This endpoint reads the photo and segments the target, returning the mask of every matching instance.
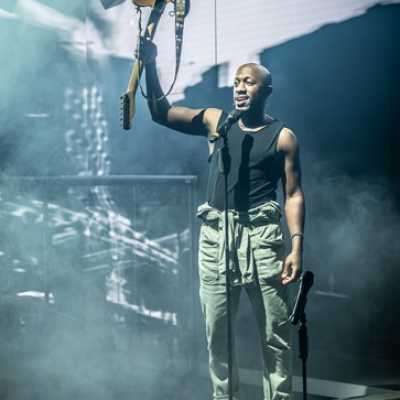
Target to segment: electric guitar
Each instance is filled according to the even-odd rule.
[[[152,40],[155,34],[159,21],[167,3],[171,2],[175,3],[175,28],[176,50],[176,61],[175,76],[172,84],[169,90],[165,96],[171,91],[176,80],[179,68],[182,46],[183,29],[184,25],[184,19],[189,12],[190,4],[189,0],[132,0],[133,4],[139,7],[152,7],[151,13],[147,22],[144,34],[144,39]],[[128,130],[131,128],[131,122],[135,114],[135,97],[139,84],[140,79],[143,69],[143,62],[139,58],[133,67],[129,81],[127,91],[121,97],[121,114],[120,118],[123,129]]]
[[[127,130],[131,128],[131,121],[135,114],[136,109],[135,104],[135,97],[139,82],[143,69],[143,63],[139,58],[133,67],[126,92],[121,97],[121,122],[123,129]],[[154,36],[158,24],[166,5],[166,0],[157,0],[153,1],[147,0],[134,0],[133,3],[138,6],[142,7],[147,6],[152,6],[152,10],[145,29],[144,38],[152,40]]]

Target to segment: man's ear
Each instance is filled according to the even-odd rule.
[[[261,88],[263,96],[265,96],[266,99],[271,95],[272,91],[272,85],[263,85],[262,90]]]

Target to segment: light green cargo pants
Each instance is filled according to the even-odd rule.
[[[277,202],[271,201],[246,212],[229,211],[228,228],[229,234],[231,289],[233,327],[237,313],[241,289],[245,289],[248,295],[258,323],[264,364],[263,378],[264,400],[291,399],[291,350],[287,286],[282,285],[280,279],[284,255],[284,245],[281,231],[279,206]],[[223,213],[206,204],[202,204],[198,210],[198,216],[202,219],[199,246],[200,299],[206,325],[206,331],[209,355],[209,366],[213,389],[213,399],[217,400],[228,399],[227,334],[225,279],[225,255],[224,222]],[[232,385],[235,400],[239,398],[239,388],[238,369],[233,348],[233,378]]]

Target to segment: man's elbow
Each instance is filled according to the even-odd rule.
[[[151,113],[151,115],[152,121],[158,124],[162,125],[166,125],[166,120],[165,116],[155,113]]]
[[[167,115],[167,113],[164,113],[157,110],[150,109],[150,112],[153,123],[154,122],[161,125],[166,126],[168,122]]]
[[[286,192],[284,198],[285,196],[285,201],[286,203],[289,202],[304,203],[304,194],[301,188],[298,189],[294,190],[295,191]]]
[[[162,107],[156,106],[152,103],[154,102],[149,102],[148,104],[152,120],[158,124],[167,126],[168,124],[168,116],[169,108],[171,107]]]

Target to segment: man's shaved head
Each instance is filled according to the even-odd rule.
[[[254,71],[256,74],[262,81],[265,88],[271,88],[272,86],[272,77],[270,71],[265,67],[259,64],[255,63],[248,63],[241,65],[237,70],[236,74],[237,74],[247,68],[248,68]]]
[[[267,68],[259,64],[253,63],[247,63],[240,66],[237,70],[235,76],[233,92],[235,108],[242,111],[249,110],[255,111],[264,109],[267,99],[272,91],[272,81],[271,74]]]

